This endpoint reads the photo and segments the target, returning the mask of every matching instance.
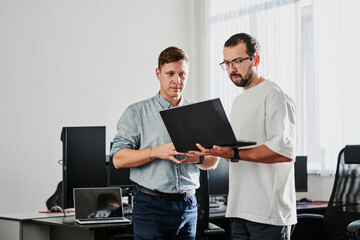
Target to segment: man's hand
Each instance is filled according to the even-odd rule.
[[[178,155],[184,155],[186,154],[177,152],[172,142],[167,144],[160,145],[158,146],[152,147],[151,154],[149,157],[151,157],[151,159],[159,158],[163,159],[167,159],[179,164],[184,160],[178,160],[173,156]]]
[[[185,156],[185,159],[181,160],[181,163],[199,163],[200,159],[200,156],[202,156],[201,152],[197,151],[194,152],[188,153],[187,153],[183,156]]]
[[[204,148],[201,144],[197,143],[196,146],[200,149],[200,153],[199,151],[189,151],[190,154],[195,154],[195,153],[206,156],[210,155],[215,156],[221,157],[227,159],[229,159],[233,157],[234,153],[232,147],[228,146],[225,146],[223,147],[215,145],[211,148]]]

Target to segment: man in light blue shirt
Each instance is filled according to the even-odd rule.
[[[134,239],[195,239],[197,216],[197,205],[195,191],[199,186],[199,167],[203,169],[213,169],[217,166],[218,158],[210,156],[202,157],[196,153],[192,154],[180,153],[176,151],[174,146],[158,111],[192,103],[181,96],[185,87],[189,70],[189,61],[184,51],[176,47],[169,47],[161,52],[158,61],[158,67],[155,72],[160,84],[160,92],[153,97],[131,105],[126,109],[118,122],[117,127],[118,132],[114,139],[111,153],[115,168],[127,167],[131,168],[130,179],[137,184],[134,200],[133,218],[134,234]]]

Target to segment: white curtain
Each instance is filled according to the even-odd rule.
[[[240,93],[241,89],[234,86],[229,79],[225,71],[221,70],[219,64],[223,59],[222,51],[224,42],[233,34],[241,32],[246,32],[254,36],[259,40],[261,48],[260,55],[261,59],[259,69],[262,76],[275,82],[296,101],[298,116],[299,142],[297,155],[308,155],[308,172],[325,174],[334,173],[336,166],[337,154],[347,144],[360,144],[360,82],[357,78],[360,74],[359,60],[360,52],[360,0],[354,0],[239,0],[205,0],[205,33],[206,37],[205,54],[205,69],[204,73],[207,80],[207,98],[220,97],[226,110],[229,111],[234,97]]]

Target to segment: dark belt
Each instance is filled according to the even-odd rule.
[[[183,200],[194,195],[196,191],[195,190],[195,189],[185,192],[179,193],[173,193],[175,194],[169,193],[165,193],[154,190],[151,190],[139,185],[136,185],[136,190],[139,192],[153,196],[161,197],[164,198],[169,199],[174,201],[178,201]]]

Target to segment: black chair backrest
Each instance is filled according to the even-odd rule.
[[[63,183],[61,180],[58,184],[55,192],[46,202],[47,209],[49,210],[54,206],[59,206],[63,208],[63,204],[62,201],[63,197],[62,193],[63,189]]]
[[[346,231],[348,224],[355,220],[360,219],[360,145],[348,145],[339,152],[337,166],[334,184],[330,199],[325,214],[324,224],[332,238],[330,239],[343,240],[341,239],[347,240],[347,235]]]
[[[200,170],[200,186],[197,190],[196,192],[198,207],[198,211],[197,232],[197,238],[195,239],[203,239],[204,230],[208,228],[209,220],[209,192],[208,175],[208,171],[206,170]]]

